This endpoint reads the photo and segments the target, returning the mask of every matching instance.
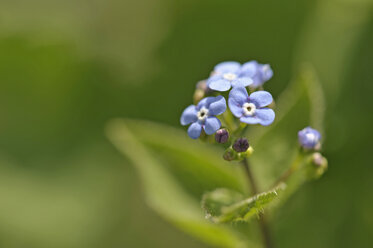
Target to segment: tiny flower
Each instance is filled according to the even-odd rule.
[[[264,126],[270,125],[274,121],[275,115],[274,110],[265,107],[272,103],[273,99],[271,93],[264,91],[258,91],[254,92],[249,96],[246,89],[242,87],[236,87],[230,91],[229,96],[228,104],[230,109],[234,116],[240,118],[240,121],[249,124],[260,124]]]
[[[203,99],[196,105],[191,105],[184,110],[180,119],[181,125],[186,125],[191,124],[188,129],[188,134],[191,138],[196,139],[200,136],[203,127],[204,131],[205,129],[206,134],[210,135],[214,133],[221,127],[221,123],[219,119],[214,116],[224,113],[226,109],[226,102],[224,96],[218,96],[216,97],[207,97]]]
[[[262,85],[267,81],[273,76],[273,72],[269,64],[260,64],[256,61],[251,61],[242,65],[241,70],[240,76],[243,77],[250,77],[253,81],[252,85],[249,86],[255,88],[256,88]]]
[[[222,144],[227,142],[229,138],[229,132],[225,129],[219,129],[216,133],[215,135],[215,139],[217,143],[222,143]]]
[[[245,138],[239,138],[238,141],[237,139],[233,145],[233,149],[237,152],[245,152],[247,151],[249,147],[249,143],[247,139]]]
[[[320,143],[321,135],[317,130],[310,128],[312,127],[307,127],[302,130],[298,132],[298,139],[299,143],[303,148],[310,149],[317,149],[320,147]]]
[[[252,84],[252,79],[245,75],[240,75],[241,69],[241,65],[237,62],[232,61],[228,62],[224,62],[219,64],[215,66],[214,70],[211,76],[207,81],[207,84],[210,89],[218,91],[226,91],[233,87],[241,86],[244,87],[248,86]]]

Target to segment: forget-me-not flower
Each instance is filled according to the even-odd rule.
[[[245,75],[241,74],[241,64],[237,62],[231,61],[223,62],[215,66],[214,70],[211,77],[207,81],[207,85],[210,89],[218,91],[226,91],[233,87],[240,86],[245,87],[251,85],[253,81],[251,78]]]
[[[226,111],[226,99],[222,96],[218,96],[216,97],[207,97],[203,99],[196,105],[191,105],[184,110],[180,119],[181,125],[186,125],[191,124],[188,129],[188,134],[191,138],[196,139],[200,136],[203,127],[206,134],[210,135],[214,133],[221,127],[221,123],[219,119],[214,116],[219,115]]]
[[[242,65],[240,75],[242,77],[247,77],[251,78],[254,82],[249,86],[255,88],[256,88],[262,85],[267,81],[272,78],[273,74],[273,72],[269,64],[260,64],[256,61],[254,60],[246,63]]]
[[[299,144],[303,147],[307,149],[318,149],[318,148],[320,145],[321,134],[316,130],[311,128],[311,127],[307,127],[298,132],[298,138]]]
[[[230,109],[234,116],[239,117],[240,121],[249,124],[260,124],[264,126],[270,125],[274,121],[275,115],[274,110],[265,107],[272,103],[273,99],[271,94],[266,91],[258,91],[254,92],[249,96],[245,87],[236,87],[231,90],[229,96],[228,104]]]

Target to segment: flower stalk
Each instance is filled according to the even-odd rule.
[[[273,248],[272,240],[270,234],[269,228],[264,213],[260,213],[259,216],[259,220],[258,220],[263,239],[263,242],[266,248]],[[248,180],[252,194],[255,195],[259,192],[252,172],[250,166],[249,162],[247,158],[242,159],[242,164],[245,170]]]

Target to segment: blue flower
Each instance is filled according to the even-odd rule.
[[[264,126],[270,125],[274,121],[275,115],[274,110],[265,107],[272,103],[273,99],[271,93],[264,91],[258,91],[254,92],[249,96],[246,89],[243,87],[236,87],[231,90],[229,94],[228,104],[230,109],[234,116],[240,118],[240,121],[249,124],[260,124]]]
[[[226,109],[226,99],[222,96],[218,96],[216,97],[207,97],[203,99],[196,105],[191,105],[184,110],[180,119],[181,125],[186,125],[191,124],[188,129],[188,134],[191,138],[196,139],[200,136],[203,127],[204,131],[205,129],[206,134],[210,135],[214,133],[221,127],[221,123],[219,119],[214,116],[224,113]]]
[[[253,81],[252,85],[250,85],[251,87],[256,88],[262,85],[267,81],[272,78],[273,74],[273,72],[269,64],[260,64],[256,61],[251,61],[242,65],[240,75],[240,77],[248,77],[252,79]]]
[[[241,86],[244,87],[248,86],[252,84],[252,79],[245,75],[241,75],[241,64],[233,61],[223,62],[215,66],[214,70],[211,77],[207,80],[207,84],[210,89],[218,91],[226,91],[233,87]]]
[[[312,127],[307,127],[302,130],[298,132],[298,138],[299,144],[303,147],[307,149],[318,149],[320,145],[321,134],[316,130],[311,128]]]

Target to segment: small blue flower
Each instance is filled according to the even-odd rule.
[[[298,132],[298,138],[299,144],[303,147],[307,149],[318,149],[320,145],[321,134],[316,130],[311,128],[312,127],[307,127],[302,130]]]
[[[251,61],[242,65],[240,75],[240,77],[248,77],[252,79],[253,81],[252,85],[250,85],[251,87],[256,88],[262,85],[267,81],[272,78],[273,74],[273,72],[269,64],[260,64],[256,61]]]
[[[215,66],[214,70],[211,77],[207,81],[207,85],[210,89],[218,91],[226,91],[233,87],[241,86],[244,87],[248,86],[252,84],[252,79],[245,75],[241,74],[241,64],[233,61],[223,62]]]
[[[204,131],[205,129],[206,134],[210,135],[214,133],[221,127],[221,123],[219,119],[214,116],[219,115],[226,111],[226,99],[222,96],[218,96],[216,97],[207,97],[201,100],[197,105],[191,105],[184,110],[180,119],[181,125],[186,125],[191,124],[188,130],[188,134],[191,138],[196,139],[200,136],[203,127]]]
[[[274,121],[275,115],[274,110],[265,107],[272,103],[273,99],[271,93],[264,91],[258,91],[254,92],[249,96],[246,89],[243,87],[236,87],[231,90],[229,94],[228,104],[230,109],[234,116],[240,118],[240,121],[249,124],[260,124],[264,126],[270,125]]]

